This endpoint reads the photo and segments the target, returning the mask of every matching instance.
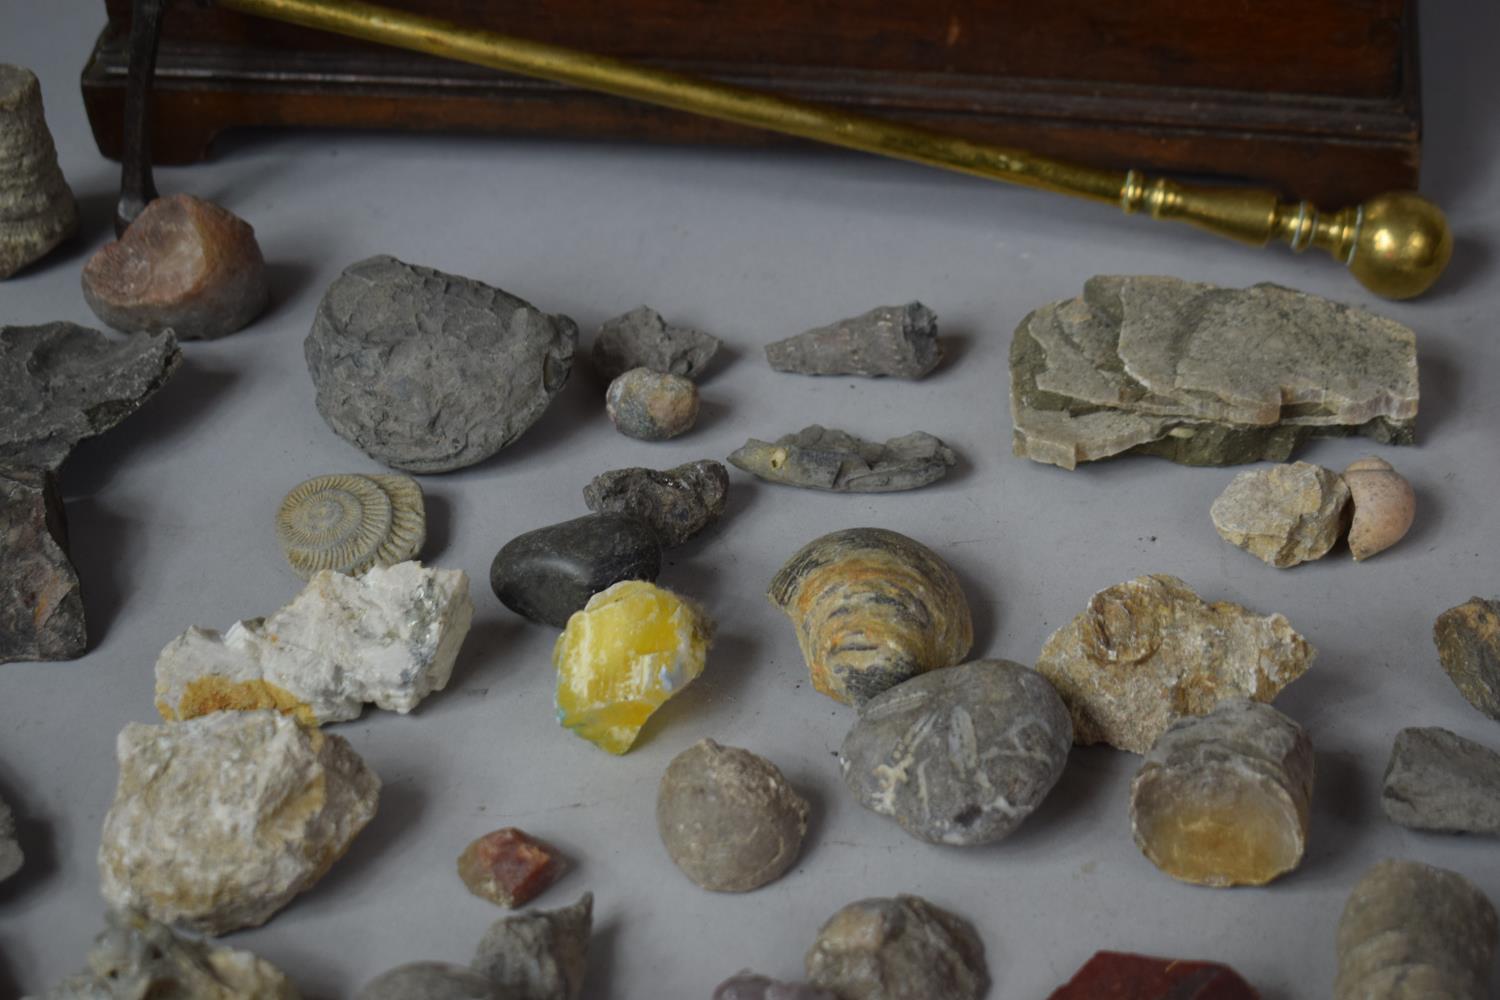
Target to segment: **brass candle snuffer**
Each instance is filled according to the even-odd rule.
[[[1298,253],[1317,246],[1345,264],[1364,287],[1385,298],[1404,299],[1422,294],[1440,277],[1452,253],[1452,236],[1441,209],[1413,191],[1390,192],[1328,214],[1308,201],[1284,202],[1267,190],[1195,186],[1127,171],[1093,168],[900,123],[879,119],[552,45],[516,38],[354,0],[214,0],[219,7],[627,98],[813,140],[1119,206],[1128,214],[1144,212],[1155,218],[1182,221],[1212,233],[1260,247],[1279,239]],[[136,174],[136,210],[149,199]],[[141,52],[133,40],[131,84],[136,83],[135,58]],[[122,219],[133,217],[127,197],[122,198]],[[160,7],[162,0],[137,0],[137,7]],[[143,124],[144,108],[126,103]]]

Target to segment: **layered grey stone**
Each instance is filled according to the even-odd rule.
[[[643,306],[603,323],[592,346],[592,359],[597,372],[610,381],[629,370],[640,367],[693,379],[701,376],[722,345],[718,339],[700,330],[669,324],[653,309]]]
[[[824,923],[804,961],[809,982],[830,991],[843,1000],[980,1000],[989,986],[983,944],[969,922],[916,896],[902,895],[892,898],[873,898],[851,903]]]
[[[531,912],[503,918],[493,923],[479,943],[471,967],[496,985],[499,996],[507,1000],[576,1000],[581,994],[586,972],[589,942],[592,926],[593,895],[586,892],[576,904],[556,910]]]
[[[79,222],[76,203],[58,165],[55,147],[45,120],[40,86],[34,73],[23,67],[0,63],[0,281],[41,258],[74,233]]]
[[[1397,735],[1385,773],[1382,792],[1382,808],[1393,822],[1410,828],[1446,832],[1500,835],[1500,753],[1439,727],[1405,728]]]
[[[796,433],[785,435],[772,444],[753,438],[729,456],[728,462],[765,480],[784,485],[838,492],[877,493],[916,489],[942,479],[957,461],[956,453],[935,436],[919,431],[876,444],[846,432],[812,425]]]
[[[720,462],[701,460],[661,471],[637,467],[609,471],[596,476],[583,490],[586,505],[594,512],[625,515],[644,522],[654,530],[663,546],[675,546],[684,543],[717,521],[724,513],[729,485],[727,469]]]
[[[918,301],[902,306],[881,306],[857,316],[767,345],[765,353],[772,368],[779,371],[815,375],[853,375],[871,377],[885,376],[918,379],[932,371],[941,362],[942,352],[937,336],[937,318],[933,312]]]

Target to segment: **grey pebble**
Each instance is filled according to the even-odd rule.
[[[471,968],[495,983],[503,1000],[576,1000],[580,995],[585,977],[592,922],[593,894],[587,892],[572,906],[548,911],[535,911],[503,918],[494,922],[479,943]]]
[[[1425,830],[1500,835],[1500,753],[1439,727],[1405,728],[1396,737],[1384,778],[1381,804],[1388,818],[1405,827]]]
[[[846,1000],[978,1000],[989,987],[983,944],[969,921],[909,894],[890,898],[871,898],[852,903],[837,912],[823,925],[805,959],[808,980]]]
[[[627,371],[640,367],[693,379],[700,377],[722,345],[717,338],[696,329],[668,324],[659,313],[645,305],[603,323],[592,346],[592,357],[595,368],[606,379],[612,380]]]
[[[493,559],[489,576],[494,593],[506,607],[530,620],[562,628],[572,614],[583,609],[591,596],[625,579],[655,581],[661,566],[661,548],[654,530],[646,523],[623,513],[592,514],[521,534],[504,545]]]
[[[661,471],[637,467],[609,471],[596,476],[583,490],[585,502],[591,511],[627,515],[647,523],[657,534],[663,546],[670,547],[684,543],[718,520],[725,510],[729,483],[727,469],[717,461],[701,460]]]
[[[443,472],[479,463],[515,440],[537,420],[570,376],[578,327],[567,316],[547,314],[514,295],[471,279],[405,263],[390,256],[377,256],[350,265],[323,295],[304,349],[320,413],[336,433],[377,460],[394,467],[420,473]]]
[[[857,316],[767,345],[765,353],[772,368],[779,371],[815,375],[853,375],[869,377],[885,376],[918,379],[932,371],[941,360],[942,352],[937,339],[937,319],[934,313],[918,301],[902,306],[881,306]]]
[[[495,984],[484,976],[461,965],[430,961],[423,961],[406,964],[387,971],[369,982],[356,995],[356,1000],[509,1000]]]
[[[0,798],[0,882],[4,881],[16,873],[22,866],[24,857],[17,838],[16,822],[11,809],[4,800]]]
[[[621,433],[638,440],[657,441],[670,439],[691,430],[696,421],[700,403],[697,387],[689,378],[638,367],[621,374],[609,384],[606,394],[606,407],[609,418]]]
[[[840,1000],[834,993],[803,983],[792,983],[780,981],[746,971],[739,973],[720,984],[714,991],[712,1000]]]
[[[753,438],[729,456],[728,462],[765,480],[789,486],[849,493],[878,493],[908,490],[926,486],[944,477],[957,460],[955,453],[937,437],[920,431],[878,443],[865,440],[846,432],[812,425],[796,433],[785,435],[772,444]]]

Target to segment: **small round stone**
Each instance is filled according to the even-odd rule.
[[[426,961],[406,964],[387,971],[369,982],[356,995],[355,1000],[506,1000],[495,984],[486,977],[466,967],[448,963]]]
[[[634,438],[651,441],[673,438],[691,429],[696,420],[699,407],[699,396],[696,384],[686,377],[639,368],[622,373],[610,383],[606,395],[607,412],[612,422],[621,433]]]
[[[504,606],[530,620],[560,628],[565,627],[571,615],[583,609],[592,596],[623,580],[654,581],[660,571],[661,547],[654,531],[642,521],[621,514],[593,514],[521,534],[504,545],[493,560],[490,573],[491,587]]]
[[[796,860],[807,827],[808,806],[772,763],[746,750],[722,746],[706,738],[676,756],[661,779],[657,803],[658,830],[669,855],[681,870],[698,885],[714,891],[741,892],[757,889],[783,875]]]
[[[902,895],[892,898],[871,898],[849,904],[824,923],[804,962],[809,981],[846,1000],[978,1000],[987,990],[988,978],[983,945],[970,923],[915,896]]]

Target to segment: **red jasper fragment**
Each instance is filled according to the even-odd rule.
[[[1259,1000],[1259,994],[1229,967],[1217,963],[1166,959],[1127,953],[1099,951],[1087,962],[1070,981],[1051,994],[1050,1000]]]
[[[521,906],[536,896],[554,881],[562,869],[561,859],[550,847],[516,828],[503,828],[484,835],[474,841],[460,854],[457,864],[459,876],[471,892],[480,897],[508,908]]]

